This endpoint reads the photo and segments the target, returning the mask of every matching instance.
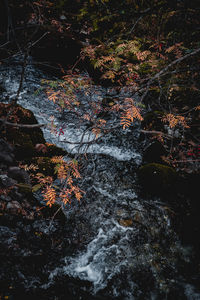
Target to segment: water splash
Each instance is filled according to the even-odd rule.
[[[190,261],[190,254],[186,254],[171,226],[170,217],[163,204],[155,201],[156,199],[146,201],[138,198],[135,188],[135,182],[132,164],[138,166],[141,162],[141,157],[137,140],[138,134],[137,127],[134,132],[129,130],[122,133],[119,129],[106,137],[102,137],[99,142],[90,146],[87,150],[76,145],[65,143],[66,141],[79,142],[84,132],[84,128],[77,129],[77,121],[69,117],[63,134],[59,136],[54,136],[48,128],[44,128],[44,134],[47,141],[54,143],[64,148],[71,153],[87,153],[91,154],[86,162],[87,166],[83,175],[83,187],[86,191],[86,203],[76,210],[71,209],[70,216],[77,220],[75,228],[70,229],[75,230],[84,236],[86,229],[87,233],[84,250],[80,252],[78,248],[73,257],[64,256],[61,267],[51,270],[48,283],[42,286],[46,288],[53,285],[57,274],[70,276],[91,282],[93,287],[91,293],[95,294],[106,290],[114,298],[119,296],[123,299],[169,299],[167,295],[178,286],[177,296],[180,290],[188,300],[200,298],[198,293],[192,285],[188,283],[183,284],[184,280],[178,274],[178,261],[186,262]],[[58,128],[63,125],[59,112],[55,110],[54,104],[48,101],[44,93],[34,94],[36,90],[40,88],[40,78],[45,77],[41,72],[29,65],[26,71],[24,86],[19,98],[19,103],[25,107],[32,110],[40,123],[46,123],[50,116],[54,114],[54,121]],[[20,71],[19,67],[11,67],[1,71],[0,78],[7,90],[6,95],[11,99],[15,96],[18,88]],[[107,92],[104,88],[93,86],[99,92],[98,97],[103,98]],[[83,141],[89,141],[95,137],[86,134]],[[85,221],[82,232],[79,220],[83,220],[81,226]],[[70,217],[67,211],[65,216]]]

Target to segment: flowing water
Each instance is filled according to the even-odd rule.
[[[45,93],[35,93],[41,86],[40,80],[47,76],[31,65],[27,67],[23,89],[19,98],[19,104],[33,111],[40,123],[50,123],[54,115],[54,124],[63,130],[64,134],[53,134],[50,127],[44,127],[44,135],[47,141],[58,145],[80,158],[82,166],[81,171],[82,179],[79,186],[86,192],[84,198],[80,204],[75,201],[63,211],[72,224],[71,235],[79,233],[79,243],[73,254],[64,256],[57,267],[48,270],[48,280],[41,283],[41,288],[47,291],[60,281],[64,281],[65,277],[77,280],[80,284],[78,288],[89,293],[88,299],[189,299],[200,299],[200,294],[184,274],[184,266],[190,265],[191,253],[191,248],[182,246],[171,225],[171,213],[169,207],[158,198],[150,199],[143,199],[138,192],[139,188],[136,179],[136,171],[142,161],[140,146],[146,141],[139,141],[139,124],[124,131],[118,127],[110,133],[100,138],[95,144],[81,146],[77,144],[72,144],[80,141],[85,129],[74,116],[65,112],[61,116],[55,105],[47,99]],[[1,69],[0,79],[7,91],[5,94],[11,99],[15,96],[19,84],[20,66],[8,66]],[[118,93],[111,89],[106,89],[100,86],[92,86],[89,100],[86,95],[79,95],[82,105],[108,97],[121,99],[129,94],[124,90]],[[84,135],[83,142],[87,142],[95,137],[89,133]],[[108,116],[108,121],[113,122],[113,118]],[[86,299],[80,296],[72,299]],[[84,159],[83,153],[88,153]]]

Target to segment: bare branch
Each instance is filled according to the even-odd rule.
[[[16,97],[12,100],[11,104],[15,105],[16,104],[17,104],[18,99],[22,88],[24,79],[25,71],[27,63],[28,56],[29,52],[28,49],[27,49],[24,55],[24,59],[22,68],[22,72],[21,73],[19,86],[18,88]]]
[[[162,133],[164,132],[159,131],[151,130],[153,131],[144,130],[140,130],[140,132],[147,134],[155,134],[164,136],[169,139],[173,139],[173,136],[166,134]]]
[[[4,125],[16,127],[23,128],[38,128],[46,126],[48,124],[23,124],[13,123],[6,121],[4,120],[6,119],[0,118],[0,120]]]
[[[161,76],[165,75],[166,71],[168,71],[171,67],[184,60],[194,55],[195,55],[200,52],[200,48],[199,48],[194,51],[185,55],[182,57],[177,59],[172,62],[167,66],[164,68],[158,73],[150,79],[147,83],[146,90],[142,96],[140,100],[142,102],[146,96],[149,90],[150,86],[153,82],[153,81],[157,79]]]

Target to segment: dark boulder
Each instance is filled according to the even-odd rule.
[[[37,152],[34,145],[41,143],[41,144],[46,142],[43,136],[43,132],[39,127],[29,128],[24,128],[7,125],[6,130],[2,131],[8,142],[16,146],[13,148],[8,148],[7,142],[1,141],[0,139],[0,144],[2,144],[0,147],[0,162],[5,162],[11,165],[13,162],[15,154],[16,160],[23,160],[26,158],[30,158],[35,155],[36,157]],[[11,112],[7,122],[20,124],[31,125],[38,124],[37,120],[34,115],[30,110],[26,109],[19,105],[16,105],[13,109],[9,104],[0,103],[0,117],[6,118],[9,111]],[[14,148],[14,156],[12,153]]]
[[[0,139],[0,162],[7,165],[12,165],[14,162],[14,155],[13,153],[14,149],[9,143],[2,139]]]
[[[24,170],[16,166],[12,167],[11,166],[8,170],[8,176],[14,179],[18,182],[30,184],[30,177],[28,173]]]
[[[3,188],[8,188],[14,186],[16,183],[16,181],[11,178],[9,178],[6,174],[2,174],[1,176],[0,174],[0,186],[5,187]]]
[[[142,186],[147,192],[155,195],[159,195],[168,192],[173,192],[174,189],[177,181],[178,176],[175,170],[171,167],[156,163],[149,163],[139,168],[138,172],[138,176],[139,180],[142,185]]]
[[[165,148],[159,141],[156,141],[147,146],[147,147],[144,151],[143,157],[143,161],[146,163],[154,163],[152,162],[158,163],[162,163],[162,156],[164,156],[168,153],[167,152]]]

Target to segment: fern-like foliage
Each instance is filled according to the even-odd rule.
[[[55,156],[51,158],[51,162],[57,164],[62,164],[63,162],[63,156]]]
[[[40,168],[36,165],[31,163],[30,165],[24,164],[25,165],[21,164],[19,165],[21,169],[22,168],[26,171],[32,171],[30,170],[35,171]]]
[[[60,193],[59,196],[62,200],[62,201],[65,205],[67,204],[71,204],[71,196],[72,192],[71,189],[65,189],[67,188],[63,189]]]
[[[56,178],[51,176],[46,176],[42,173],[38,173],[32,176],[38,183],[33,187],[33,191],[37,191],[41,188],[43,197],[47,205],[51,207],[58,199],[61,203],[66,204],[70,204],[73,197],[75,197],[79,202],[82,197],[84,192],[76,185],[74,181],[81,177],[80,173],[78,169],[78,162],[75,160],[65,161],[63,156],[55,156],[51,158],[51,164],[55,164],[54,171]],[[31,165],[28,168],[25,164],[23,167],[30,171],[36,171],[38,166]],[[54,179],[58,179],[60,182],[59,186],[54,184]]]
[[[136,107],[133,99],[131,98],[126,98],[125,101],[124,106],[124,110],[121,116],[121,122],[120,122],[123,127],[123,129],[130,126],[134,121],[134,120],[138,120],[142,121],[143,119],[143,117],[141,116],[139,108]]]
[[[56,192],[54,188],[50,185],[49,187],[48,184],[42,192],[44,199],[45,200],[47,205],[51,207],[55,202],[56,200]]]

